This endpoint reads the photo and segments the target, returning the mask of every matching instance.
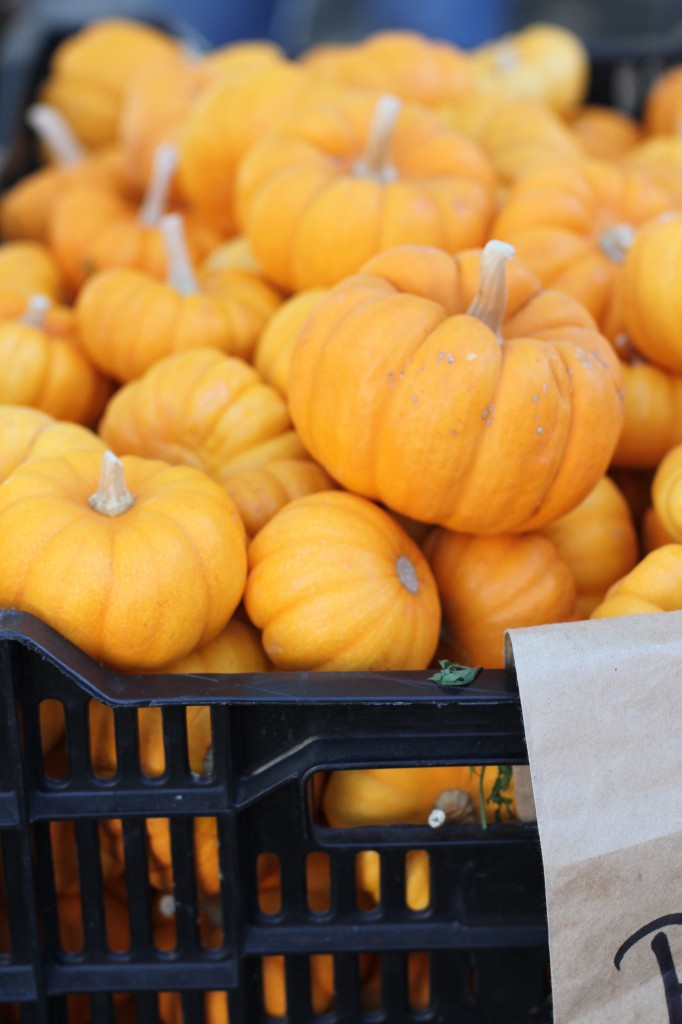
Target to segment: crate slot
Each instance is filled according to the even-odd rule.
[[[305,862],[306,866],[306,904],[309,910],[316,914],[327,914],[331,907],[331,860],[329,854],[323,851],[313,851],[307,854]]]
[[[259,853],[256,860],[256,872],[255,883],[257,894],[258,906],[262,914],[269,916],[279,915],[282,909],[282,876],[280,859],[276,853]]]

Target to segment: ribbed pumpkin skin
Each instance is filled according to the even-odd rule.
[[[424,548],[439,588],[448,635],[443,651],[443,655],[458,663],[495,668],[504,667],[504,630],[570,620],[576,617],[576,583],[570,568],[560,557],[551,541],[537,534],[480,537],[453,533],[440,529],[429,536]]]
[[[280,295],[263,280],[254,275],[242,273],[228,283],[223,282],[214,289],[183,296],[170,286],[135,270],[111,269],[92,276],[79,293],[76,309],[82,343],[94,363],[115,380],[125,382],[140,376],[152,365],[165,356],[186,349],[210,346],[246,359],[251,353],[262,328],[281,301]]]
[[[642,521],[642,549],[645,556],[657,548],[675,542],[666,529],[662,526],[653,506],[649,506],[645,512]]]
[[[287,504],[256,536],[249,546],[249,575],[244,601],[249,618],[263,631],[263,645],[268,656],[279,668],[320,671],[422,669],[428,665],[435,651],[440,625],[440,608],[435,582],[421,551],[387,513],[356,495],[331,490],[311,495]]]
[[[671,543],[657,548],[645,557],[632,571],[611,587],[605,599],[592,613],[591,618],[600,618],[671,611],[682,609],[682,544]]]
[[[95,433],[80,425],[64,421],[57,421],[47,414],[36,409],[17,405],[0,405],[0,482],[10,475],[16,467],[32,458],[57,457],[75,450],[91,450],[103,454],[106,446]]]
[[[75,317],[70,309],[53,307],[47,311],[41,327],[22,322],[21,318],[0,320],[0,365],[4,368],[0,380],[0,402],[34,407],[54,417],[93,426],[99,417],[112,390],[111,383],[96,369],[83,351],[78,341]]]
[[[287,299],[273,315],[266,325],[256,345],[254,353],[254,365],[265,381],[273,386],[285,397],[287,396],[289,372],[292,353],[295,346],[298,334],[310,312],[320,298],[326,293],[325,289],[309,289]]]
[[[18,294],[27,300],[33,294],[44,295],[54,301],[58,301],[63,297],[65,286],[57,264],[48,248],[41,243],[33,241],[10,241],[0,246],[0,296],[4,299]]]
[[[638,121],[621,111],[607,106],[593,104],[582,107],[571,121],[571,127],[586,155],[595,159],[618,160],[631,151],[641,137],[641,130]]]
[[[296,111],[286,123],[253,146],[240,165],[237,183],[237,213],[255,255],[269,277],[287,291],[329,286],[356,272],[374,253],[405,242],[440,246],[452,252],[483,243],[493,214],[495,178],[489,161],[477,144],[449,130],[440,118],[418,107],[405,106],[398,114],[390,145],[390,160],[398,178],[387,182],[355,172],[354,165],[363,158],[377,106],[375,97],[353,95],[323,104],[311,104]]]
[[[307,458],[304,449],[292,428],[288,409],[282,397],[261,379],[256,370],[242,360],[227,356],[215,348],[198,348],[169,356],[152,366],[142,377],[123,386],[111,399],[99,427],[100,435],[115,453],[162,459],[170,463],[190,465],[202,470],[221,484],[241,471],[263,466],[278,458]]]
[[[513,245],[518,255],[534,269],[545,287],[559,289],[581,301],[595,318],[601,329],[611,337],[623,326],[617,286],[623,257],[619,249],[616,259],[607,254],[604,231],[624,224],[635,228],[667,210],[673,203],[672,196],[644,171],[617,166],[609,162],[585,159],[579,163],[552,162],[531,170],[516,181],[503,208],[492,226],[492,235]]]
[[[649,134],[656,135],[672,135],[677,134],[679,127],[679,121],[682,116],[682,67],[676,65],[662,72],[653,83],[647,94],[643,116],[645,126]]]
[[[677,444],[682,443],[682,374],[669,372],[653,364],[639,359],[630,363],[622,363],[624,382],[624,423],[612,460],[612,466],[642,469],[655,469],[666,453]]]
[[[675,542],[682,542],[682,443],[670,450],[660,463],[654,475],[651,491],[652,503],[660,524]]]
[[[331,827],[358,827],[370,825],[411,824],[425,824],[438,796],[449,789],[468,789],[471,772],[468,766],[430,766],[415,768],[363,769],[341,770],[332,772],[326,786],[321,809],[327,822]]]
[[[373,258],[360,274],[339,284],[311,311],[293,352],[289,384],[289,403],[294,423],[307,450],[342,485],[415,519],[470,533],[524,532],[545,524],[578,504],[605,472],[622,425],[621,375],[617,357],[581,305],[557,292],[543,292],[535,275],[515,258],[507,264],[508,294],[502,346],[493,332],[475,317],[465,315],[478,286],[480,251],[470,251],[453,257],[440,250],[405,245]]]
[[[542,528],[541,533],[551,541],[560,557],[569,567],[576,582],[578,594],[577,607],[580,614],[586,617],[600,603],[609,587],[633,568],[638,559],[638,538],[628,503],[614,482],[608,477],[603,477],[585,499],[567,515]]]
[[[88,499],[98,488],[101,456],[92,452],[72,452],[57,459],[34,460],[19,466],[0,488],[0,606],[22,609],[43,619],[94,658],[117,668],[140,667],[151,669],[183,656],[222,630],[242,596],[246,572],[245,531],[232,502],[219,486],[194,469],[130,457],[123,460],[127,487],[136,500],[129,510],[113,518],[90,509]]]
[[[639,233],[628,253],[623,270],[624,296],[624,326],[639,352],[654,363],[675,373],[682,373],[682,336],[679,327],[682,310],[682,295],[678,285],[679,269],[682,264],[682,217],[676,216],[647,224]]]
[[[290,502],[307,495],[334,488],[334,482],[322,467],[307,458],[278,459],[261,466],[243,470],[225,482],[225,489],[234,502],[244,523],[248,537],[253,537],[267,524],[280,509]]]

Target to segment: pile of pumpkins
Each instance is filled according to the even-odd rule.
[[[122,673],[425,670],[440,660],[501,667],[505,628],[682,608],[682,338],[676,281],[682,253],[682,67],[669,69],[651,86],[641,120],[586,102],[590,65],[583,43],[566,29],[538,24],[470,51],[409,32],[380,32],[354,44],[319,46],[291,61],[272,42],[242,42],[197,54],[150,26],[119,19],[94,22],[58,46],[39,98],[25,113],[45,163],[0,195],[0,604],[39,616],[100,662]],[[425,821],[444,793],[451,821],[492,813],[475,769],[434,768],[335,773],[316,788],[317,812],[331,826]],[[197,820],[196,855],[207,924],[218,883],[214,822]],[[111,713],[97,705],[90,716],[93,765],[101,775],[116,771]],[[167,821],[148,819],[159,898],[173,889]],[[143,769],[163,772],[160,717],[152,710],[139,712]],[[189,710],[191,770],[201,771],[211,748],[208,718],[200,708]],[[120,830],[105,831],[108,893],[115,906],[124,865]],[[64,907],[77,893],[77,866],[53,823]],[[428,904],[428,858],[407,864],[408,907]],[[359,868],[358,894],[370,905],[379,898],[378,862],[369,853]],[[284,1012],[283,964],[275,959],[264,982],[269,1013]],[[44,714],[45,764],[63,760],[63,723]],[[334,980],[325,959],[312,981],[318,1009],[330,1006]],[[266,863],[259,882],[264,913],[276,888],[276,869]],[[161,1013],[167,1024],[182,1019],[172,1000]],[[329,883],[311,867],[310,892]]]

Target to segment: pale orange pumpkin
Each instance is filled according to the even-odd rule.
[[[466,533],[527,532],[565,514],[586,496],[608,466],[622,423],[621,373],[617,357],[580,303],[560,293],[543,291],[536,276],[501,243],[491,242],[482,253],[474,250],[454,256],[428,247],[396,247],[368,261],[361,273],[337,285],[311,310],[294,349],[289,380],[289,403],[294,423],[307,450],[341,485],[415,519]]]
[[[35,459],[21,464],[0,487],[0,605],[26,611],[44,620],[94,658],[120,669],[136,666],[151,669],[183,656],[220,633],[242,597],[246,573],[245,531],[233,503],[219,486],[195,469],[131,457],[122,462],[109,453],[73,451],[58,458]]]
[[[653,478],[651,492],[652,503],[661,526],[677,544],[682,542],[682,444],[678,444],[667,453],[661,461],[656,470]]]
[[[682,126],[682,64],[677,63],[661,72],[650,87],[646,97],[643,114],[644,125],[648,133],[652,135],[678,135]]]
[[[626,166],[643,170],[674,198],[674,207],[678,208],[682,203],[682,135],[667,135],[646,138],[627,153],[624,160]]]
[[[616,340],[616,347],[623,359],[622,366],[624,381],[624,419],[623,428],[612,459],[612,466],[641,469],[655,469],[664,455],[673,447],[682,442],[682,374],[670,372],[644,359],[625,336],[618,336]]]
[[[289,292],[328,286],[353,273],[375,253],[404,242],[439,245],[451,252],[484,242],[494,208],[495,178],[487,157],[475,143],[449,130],[438,116],[416,106],[404,105],[388,94],[377,101],[372,97],[353,95],[298,108],[288,120],[253,146],[240,164],[237,182],[237,212],[256,258],[270,278]]]
[[[435,650],[440,626],[440,609],[435,583],[422,553],[390,515],[359,496],[337,491],[326,491],[304,497],[285,505],[254,538],[249,547],[249,575],[243,603],[250,618],[262,632],[265,651],[276,666],[286,669],[333,671],[426,668]]]
[[[576,33],[565,27],[555,24],[537,22],[529,24],[519,31],[481,44],[472,50],[471,59],[478,90],[516,99],[531,99],[541,101],[560,114],[565,115],[576,109],[583,101],[588,88],[590,59],[586,46]]]
[[[0,245],[0,303],[15,303],[18,296],[26,300],[33,294],[42,294],[54,301],[59,301],[66,296],[66,286],[58,266],[48,248],[41,243],[32,241],[12,241]]]
[[[654,507],[650,505],[645,511],[642,522],[642,551],[645,556],[655,549],[668,544],[674,543],[674,539],[661,523]]]
[[[484,536],[457,534],[439,528],[429,536],[424,548],[440,592],[446,629],[441,654],[456,663],[494,668],[504,667],[504,632],[508,629],[572,620],[577,617],[577,588],[573,573],[550,540],[537,534]]]
[[[58,421],[49,415],[36,409],[19,405],[0,405],[0,482],[9,476],[18,465],[33,458],[55,457],[73,450],[92,450],[103,454],[106,446],[94,432],[74,423]]]
[[[82,343],[94,363],[115,380],[126,382],[140,376],[162,357],[185,349],[210,346],[240,357],[249,356],[264,325],[281,301],[281,295],[259,275],[244,270],[208,271],[205,283],[201,269],[195,274],[187,254],[181,220],[178,215],[169,215],[161,220],[169,267],[167,283],[157,281],[137,270],[116,268],[94,275],[79,293],[76,309]]]

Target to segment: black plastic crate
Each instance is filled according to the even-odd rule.
[[[398,1024],[405,1022],[519,1024],[550,1021],[548,956],[541,854],[534,825],[447,824],[437,831],[420,825],[332,829],[316,822],[310,812],[309,785],[314,773],[339,768],[467,764],[514,764],[527,762],[518,695],[513,674],[487,670],[465,691],[442,689],[423,673],[270,673],[262,675],[121,677],[102,668],[40,621],[19,612],[0,612],[0,833],[11,939],[10,951],[0,956],[0,1002],[20,1006],[22,1022],[67,1022],[65,995],[80,993],[90,998],[89,1021],[112,1022],[111,993],[133,993],[138,1024],[158,1021],[157,992],[181,992],[186,1024],[202,1024],[202,991],[227,991],[231,1024],[270,1022],[262,1006],[261,957],[282,954],[286,958],[287,1022]],[[60,940],[48,822],[74,822],[83,908],[84,950],[77,954],[63,951]],[[166,817],[170,824],[176,916],[176,949],[164,952],[153,947],[144,819]],[[112,951],[106,941],[97,822],[109,819],[122,821],[131,942],[128,952]],[[221,874],[222,943],[215,949],[201,947],[191,823],[198,815],[216,818]],[[91,698],[115,708],[118,768],[114,778],[98,778],[91,765],[87,721]],[[64,703],[69,767],[63,779],[46,776],[40,738],[39,703],[49,698]],[[167,771],[152,779],[140,770],[136,734],[136,708],[162,706]],[[194,775],[188,766],[185,706],[211,704],[213,761],[208,775]],[[361,911],[356,902],[353,859],[360,850],[377,850],[383,863],[380,907]],[[404,854],[415,849],[428,851],[431,873],[429,907],[418,912],[405,907]],[[264,914],[257,903],[255,864],[262,852],[280,857],[283,905],[277,914]],[[309,957],[323,953],[334,957],[334,1002],[331,1010],[316,1017],[310,1005]],[[305,862],[313,851],[327,854],[331,871],[330,908],[324,913],[311,912],[306,901]],[[416,950],[430,955],[429,1008],[410,1010],[407,997],[406,956]],[[381,963],[382,1007],[363,1014],[360,1001],[358,954],[376,954]]]

